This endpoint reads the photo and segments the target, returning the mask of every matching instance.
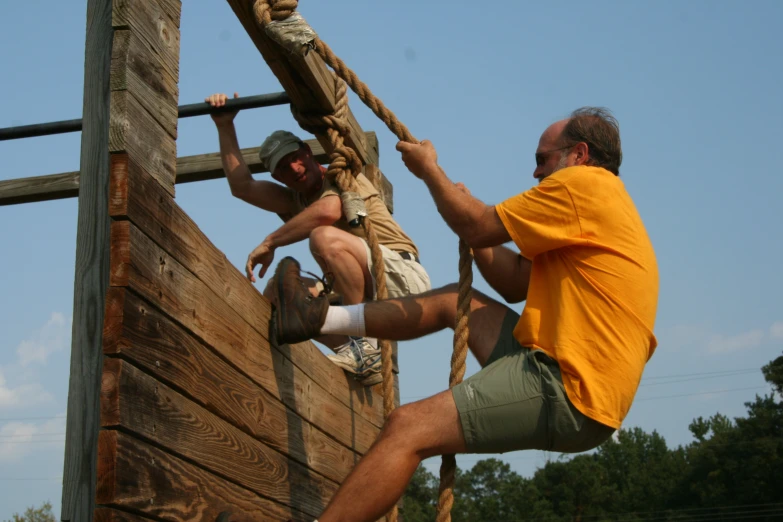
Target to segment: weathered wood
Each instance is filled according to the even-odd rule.
[[[264,522],[269,521],[285,522],[291,520],[312,522],[313,517],[279,503],[268,500],[246,489],[173,456],[149,444],[140,441],[127,434],[113,430],[102,430],[99,441],[102,457],[99,461],[97,503],[148,515],[160,520],[176,522],[213,522],[222,511],[230,511],[236,515],[235,520]]]
[[[95,522],[148,522],[154,519],[152,519],[106,507],[100,507],[95,510]]]
[[[172,15],[176,16],[180,8],[181,0],[126,0],[122,0],[115,3],[115,8],[112,14],[112,25],[118,29],[129,29],[139,36],[144,43],[149,46],[154,54],[156,66],[165,68],[177,83],[179,78],[179,59],[180,41],[179,20],[175,20]]]
[[[220,297],[128,221],[117,221],[112,224],[112,251],[111,286],[128,286],[145,299],[156,304],[164,312],[214,349],[232,365],[306,419],[347,446],[364,454],[377,436],[378,428],[361,415],[353,414],[349,408],[324,389],[323,382],[313,378],[284,356],[277,350],[270,349],[268,341],[245,321]],[[330,364],[319,351],[317,360],[305,360],[311,368],[329,368]],[[291,353],[304,354],[309,344],[299,344],[290,349]],[[347,393],[346,378],[341,374],[343,390]]]
[[[236,484],[240,484],[261,496],[287,505],[317,517],[338,487],[336,483],[284,456],[235,428],[133,366],[119,359],[105,358],[101,393],[101,423],[104,428],[118,428],[150,441],[168,453],[199,464],[203,468]]]
[[[32,177],[0,181],[0,206],[78,197],[80,172],[76,171],[59,174]]]
[[[130,30],[119,30],[114,33],[111,85],[112,91],[129,91],[140,104],[161,126],[173,138],[177,138],[178,110],[177,104],[178,96],[177,82],[165,68],[161,67],[154,52],[142,42],[139,35]]]
[[[111,20],[112,0],[88,0],[83,103],[83,126],[81,148],[80,171],[86,173],[79,194],[72,330],[72,342],[66,428],[66,448],[64,461],[61,521],[91,522],[94,515],[100,398],[99,394],[102,365],[102,332],[105,294],[109,283],[110,227],[107,204],[109,173],[110,69],[112,34]]]
[[[0,181],[0,206],[62,199],[78,196],[79,172],[72,172]],[[219,152],[181,157],[176,162],[176,184],[224,178],[225,174],[223,170]],[[240,149],[251,173],[264,173],[268,171],[258,157],[259,147]],[[327,164],[329,160],[322,146],[317,140],[304,140],[312,149],[316,160],[322,164]],[[392,194],[392,186],[384,176],[382,183],[385,189],[381,190],[373,179],[371,180],[382,194]],[[377,140],[373,131],[365,133],[368,140]],[[388,201],[387,208],[392,204]]]
[[[133,170],[133,164],[120,155],[115,155],[112,167],[112,184],[110,202],[110,215],[118,218],[127,217],[180,264],[195,275],[215,294],[221,297],[231,309],[253,327],[268,346],[268,322],[271,315],[271,308],[268,302],[255,288],[201,232],[198,227],[164,191],[139,169]],[[277,353],[281,353],[338,400],[377,426],[383,426],[382,400],[379,386],[369,390],[348,377],[346,373],[328,361],[312,343],[302,343],[292,350],[286,346],[272,348]]]
[[[169,17],[172,23],[178,28],[180,27],[181,7],[181,0],[158,0],[160,7]]]
[[[120,355],[164,383],[177,389],[190,399],[248,434],[336,482],[342,482],[360,456],[299,417],[265,390],[237,371],[185,331],[125,288],[111,288],[108,294],[104,339],[104,354]]]
[[[323,114],[331,114],[335,107],[335,87],[331,72],[317,53],[310,53],[304,58],[287,52],[266,36],[262,29],[256,23],[253,11],[253,3],[242,0],[226,0],[233,10],[268,65],[290,97],[294,105],[301,111],[307,112],[311,111]],[[378,164],[378,151],[366,143],[361,127],[349,109],[348,120],[351,131],[346,138],[347,144],[354,148],[364,164]],[[323,135],[318,137],[325,147],[329,147],[328,139]]]
[[[170,195],[174,195],[174,184],[176,169],[176,140],[164,130],[141,105],[135,97],[127,91],[112,91],[111,96],[111,123],[109,141],[110,152],[115,153],[125,152],[164,187]]]

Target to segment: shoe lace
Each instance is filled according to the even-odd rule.
[[[351,336],[350,335],[349,340],[351,353],[352,353],[354,357],[361,365],[365,365],[365,360],[366,354],[360,343],[358,338]]]
[[[332,272],[325,272],[322,278],[313,273],[308,271],[303,272],[310,275],[323,284],[323,290],[318,294],[321,296],[330,294],[333,290],[334,276]],[[301,284],[304,284],[303,280]]]

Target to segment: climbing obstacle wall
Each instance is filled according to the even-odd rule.
[[[234,512],[241,521],[309,521],[319,515],[343,479],[372,444],[384,422],[380,388],[365,389],[335,366],[311,343],[275,346],[269,340],[270,304],[199,229],[174,200],[180,2],[172,0],[115,0],[112,15],[114,30],[111,65],[109,216],[111,220],[109,285],[104,308],[95,521],[212,521],[225,509]]]
[[[141,170],[126,169],[121,155],[112,168],[111,198],[112,232],[111,274],[104,331],[104,372],[102,380],[97,503],[147,514],[165,520],[210,520],[221,510],[239,506],[247,520],[304,520],[318,515],[341,482],[375,438],[383,421],[382,400],[375,391],[358,386],[311,344],[273,346],[268,340],[269,303],[201,232],[158,183]]]

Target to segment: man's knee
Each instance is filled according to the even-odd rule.
[[[399,407],[394,410],[385,421],[382,434],[385,437],[399,437],[404,440],[411,440],[406,435],[417,422],[417,417],[414,405],[410,404]]]
[[[309,239],[310,251],[315,255],[327,259],[337,253],[350,250],[345,237],[345,232],[333,226],[323,226],[315,228],[310,234]]]

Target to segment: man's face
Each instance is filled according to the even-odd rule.
[[[321,173],[318,165],[315,161],[308,146],[301,146],[298,150],[288,154],[279,161],[272,176],[276,180],[284,184],[292,190],[302,193],[306,193],[316,185],[321,178]]]
[[[561,169],[572,166],[571,156],[569,153],[570,146],[563,147],[560,138],[563,130],[568,120],[562,120],[552,125],[544,131],[540,138],[538,146],[535,153],[536,166],[533,176],[541,182],[542,180]]]

